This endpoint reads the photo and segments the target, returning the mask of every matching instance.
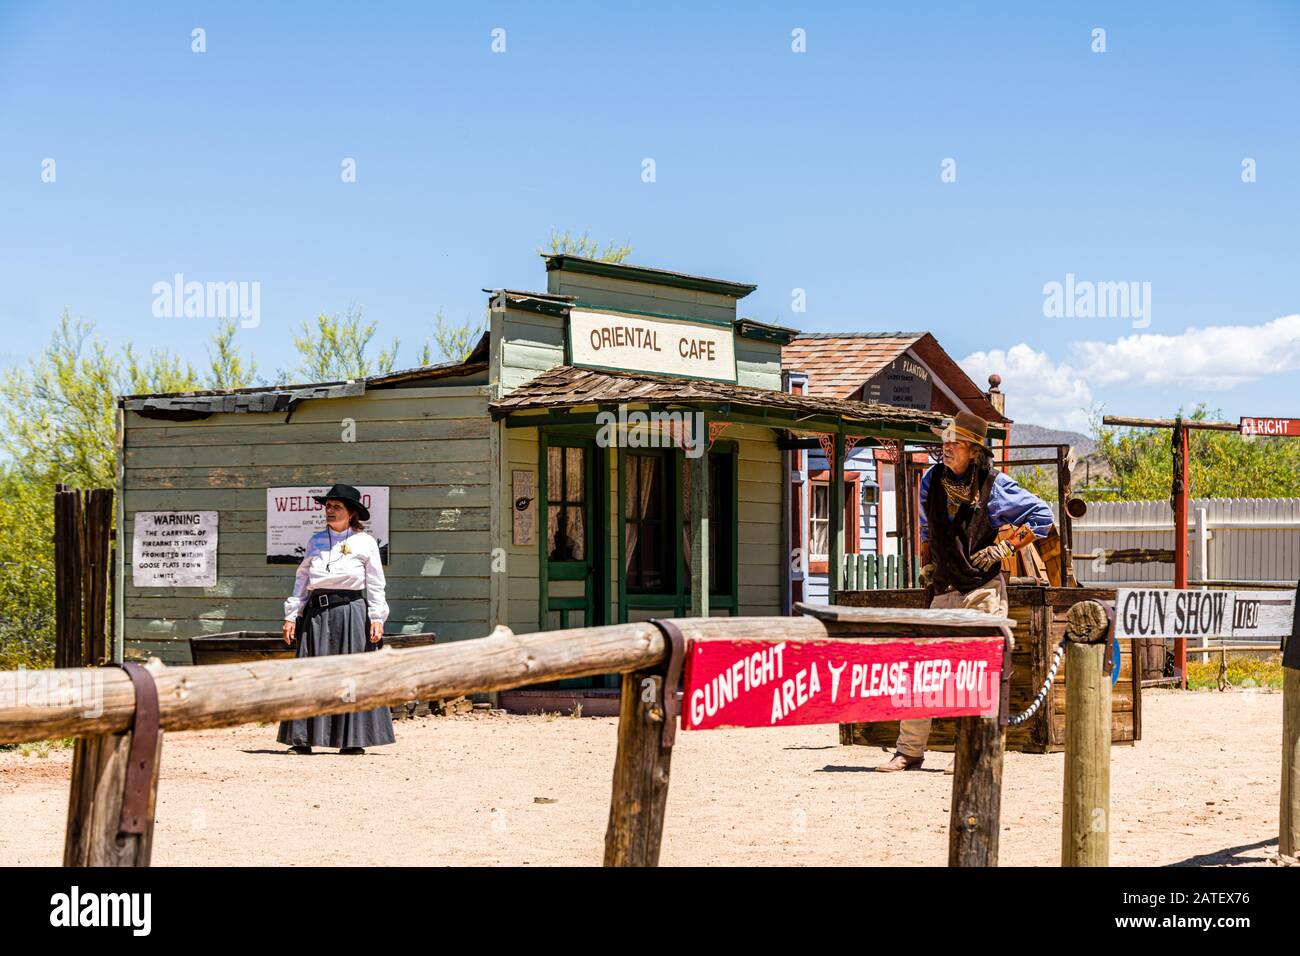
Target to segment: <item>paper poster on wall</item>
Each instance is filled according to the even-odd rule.
[[[323,484],[316,486],[277,487],[267,489],[266,508],[266,552],[268,564],[296,564],[301,561],[311,536],[326,528],[324,506],[316,502],[313,496],[324,495],[330,486]],[[370,514],[370,519],[362,524],[379,544],[382,563],[387,564],[389,555],[389,486],[356,486]]]
[[[534,533],[536,513],[534,487],[535,473],[530,470],[513,470],[512,475],[512,502],[513,528],[512,543],[517,546],[529,546],[535,543]]]
[[[181,512],[135,512],[132,546],[133,585],[137,587],[212,587],[217,582],[218,511],[185,511]]]

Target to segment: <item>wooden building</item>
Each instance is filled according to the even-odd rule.
[[[941,413],[819,394],[793,394],[784,386],[781,354],[794,332],[738,316],[737,304],[754,285],[557,254],[546,258],[547,291],[488,290],[490,329],[466,360],[348,382],[211,392],[123,397],[120,403],[118,629],[127,652],[188,661],[187,639],[192,635],[278,629],[303,536],[323,520],[310,499],[312,491],[341,480],[372,494],[372,523],[385,553],[391,632],[436,632],[440,641],[478,637],[500,622],[519,632],[684,614],[768,615],[789,612],[791,452],[815,444],[837,463],[857,444],[928,439]],[[831,480],[827,539],[834,554],[843,555],[843,480]],[[177,551],[149,550],[178,520],[211,529]]]
[[[782,362],[789,389],[796,394],[879,403],[951,416],[962,410],[976,414],[993,425],[991,434],[1004,441],[1012,423],[1002,414],[999,394],[981,391],[930,333],[917,332],[860,332],[856,333],[799,333],[783,350]],[[916,553],[906,545],[919,539],[919,483],[937,451],[934,435],[925,435],[920,444],[903,449],[907,467],[899,468],[900,448],[895,442],[861,442],[847,453],[843,464],[845,553],[872,555],[878,562],[882,584],[892,587],[908,582],[908,559]],[[826,603],[830,588],[827,541],[829,490],[828,458],[819,446],[797,451],[791,468],[792,544],[796,554],[792,584],[794,599]],[[896,575],[891,582],[885,574],[887,567]]]

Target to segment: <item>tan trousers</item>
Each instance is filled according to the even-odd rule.
[[[989,585],[964,593],[953,590],[934,596],[930,608],[971,609],[1006,617],[1008,609],[1008,599],[1003,577],[1000,575]],[[896,746],[898,752],[910,757],[916,757],[924,754],[931,727],[931,718],[900,721],[900,731]]]

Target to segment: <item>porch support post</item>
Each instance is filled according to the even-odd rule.
[[[828,565],[828,601],[832,604],[836,603],[842,585],[845,544],[844,513],[845,490],[844,483],[845,441],[844,431],[842,423],[834,434],[832,459],[828,464],[830,473],[829,480],[829,539],[830,551]]]
[[[701,453],[696,457],[687,457],[687,466],[690,470],[691,494],[690,510],[691,516],[691,617],[709,617],[709,590],[710,586],[708,562],[710,524],[708,510],[709,501],[708,432],[702,416],[697,421],[703,433],[697,437]]]

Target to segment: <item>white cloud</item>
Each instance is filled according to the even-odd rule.
[[[1258,326],[1212,326],[1200,329],[1190,328],[1178,336],[1143,334],[1128,336],[1113,342],[1077,342],[1071,348],[1076,365],[1087,380],[1096,385],[1122,384],[1139,385],[1181,384],[1206,389],[1227,389],[1261,377],[1300,369],[1300,314],[1292,314]]]
[[[1002,377],[1001,390],[1006,393],[1006,414],[1014,420],[1055,428],[1086,431],[1088,424],[1088,410],[1092,404],[1092,394],[1088,383],[1066,364],[1056,363],[1046,354],[1021,343],[1008,350],[992,350],[974,353],[958,362],[976,383],[987,381],[988,375],[996,373]]]
[[[1203,389],[1228,389],[1264,376],[1300,370],[1300,314],[1291,314],[1257,326],[1215,326],[1191,328],[1176,336],[1141,334],[1124,337],[1113,342],[1085,341],[1070,344],[1070,359],[1059,362],[1023,343],[1006,350],[976,352],[958,362],[976,382],[986,381],[989,374],[1001,374],[1007,399],[1006,413],[1011,419],[1050,427],[1086,430],[1095,387],[1183,385]]]

